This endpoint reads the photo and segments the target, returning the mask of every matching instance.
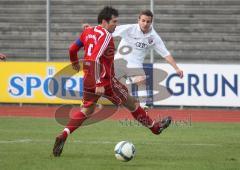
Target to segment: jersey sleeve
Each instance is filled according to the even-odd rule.
[[[166,47],[160,36],[154,31],[154,35],[155,43],[153,47],[156,52],[164,58],[168,56],[169,54],[170,56],[170,53]]]
[[[112,37],[112,34],[104,30],[100,30],[96,28],[95,29],[94,31],[99,33],[101,35],[99,35],[97,43],[93,49],[91,57],[95,60],[95,67],[94,72],[95,70],[95,76],[96,86],[102,86],[103,84],[103,80],[105,73],[103,73],[107,70],[103,69],[105,68],[101,69],[100,57],[101,58],[104,52],[109,44],[110,41]]]
[[[83,47],[83,41],[81,39],[82,35],[74,41],[70,46],[69,49],[69,53],[70,61],[73,63],[78,62],[78,54],[77,56],[78,51],[82,48],[80,47]]]
[[[121,37],[124,37],[126,35],[127,31],[132,25],[130,24],[126,24],[128,25],[121,25],[117,26],[115,30],[112,35],[114,37],[119,37],[117,36]]]

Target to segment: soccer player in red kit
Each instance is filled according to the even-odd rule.
[[[118,23],[118,11],[111,7],[104,7],[98,15],[98,22],[100,25],[94,27],[90,27],[84,30],[79,38],[70,46],[69,53],[73,69],[79,71],[80,67],[77,54],[81,47],[84,47],[84,54],[83,65],[84,77],[83,106],[80,111],[74,113],[64,129],[56,138],[53,150],[53,154],[56,158],[61,155],[65,142],[69,134],[71,134],[75,130],[94,112],[98,99],[102,96],[107,98],[116,105],[123,105],[128,109],[136,120],[146,127],[150,129],[153,134],[159,134],[171,124],[171,117],[167,117],[158,122],[153,121],[139,105],[134,97],[130,96],[126,87],[117,80],[114,76],[114,44],[112,35]]]

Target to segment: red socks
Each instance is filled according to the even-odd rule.
[[[80,112],[75,112],[72,116],[61,135],[65,138],[67,138],[67,136],[79,127],[81,126],[81,125],[87,118],[83,113],[79,111]],[[154,127],[154,122],[140,106],[133,112],[131,112],[134,118],[138,121],[144,126],[150,128],[153,132],[156,128],[160,128],[158,127]]]
[[[149,128],[153,127],[153,123],[154,123],[152,119],[148,116],[146,112],[139,106],[134,112],[131,112],[134,118],[138,121],[143,125]]]
[[[82,123],[86,120],[87,117],[81,112],[80,111],[78,112],[73,113],[73,114],[70,120],[66,126],[62,134],[64,138],[67,138],[67,136],[79,127],[80,127]]]

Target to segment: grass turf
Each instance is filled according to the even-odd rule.
[[[63,128],[52,119],[20,118],[11,117],[13,118],[1,117],[0,120],[0,170],[12,170],[17,169],[32,170],[43,169],[47,170],[80,169],[108,169],[139,169],[146,170],[151,169],[176,170],[191,170],[195,169],[208,170],[215,170],[227,169],[237,170],[240,166],[240,134],[239,136],[240,127],[240,123],[210,123],[174,124],[159,136],[152,135],[149,130],[134,123],[115,121],[105,121],[84,127],[74,132],[69,138],[65,145],[63,153],[60,158],[55,158],[51,156],[51,152],[55,137]],[[136,156],[131,162],[121,162],[115,159],[113,150],[116,143],[123,140],[129,140],[136,146]]]

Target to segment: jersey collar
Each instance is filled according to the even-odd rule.
[[[141,29],[138,23],[137,26],[137,30],[142,34],[146,36],[147,35],[151,34],[152,30],[152,24],[150,27],[150,31],[149,32],[144,34]]]

